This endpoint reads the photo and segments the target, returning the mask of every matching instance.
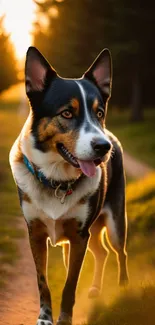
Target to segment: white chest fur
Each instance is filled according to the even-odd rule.
[[[20,188],[24,193],[27,193],[31,200],[31,203],[25,202],[23,204],[23,212],[25,217],[28,222],[33,219],[42,215],[46,215],[50,219],[57,220],[60,218],[66,218],[66,219],[75,217],[76,218],[83,223],[86,219],[88,215],[88,208],[86,203],[81,205],[77,204],[81,198],[89,194],[93,194],[98,188],[101,177],[101,168],[99,167],[96,168],[96,176],[89,178],[85,178],[77,187],[75,191],[73,191],[72,195],[66,197],[64,203],[62,204],[59,199],[52,195],[48,194],[48,192],[43,190],[38,182],[34,177],[27,169],[27,168],[24,164],[16,162],[12,162],[11,166],[15,180]]]

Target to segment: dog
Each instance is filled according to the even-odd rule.
[[[104,231],[106,232],[111,246],[117,255],[119,270],[119,284],[123,285],[128,282],[126,242],[127,224],[125,196],[125,180],[121,145],[117,138],[105,128],[105,121],[108,102],[111,95],[112,73],[111,55],[109,49],[104,49],[80,79],[67,79],[61,78],[40,52],[34,47],[30,47],[27,52],[25,70],[26,93],[30,103],[30,112],[26,122],[19,136],[15,142],[10,152],[10,163],[14,179],[18,189],[20,203],[28,229],[30,244],[36,268],[40,300],[40,313],[36,325],[53,325],[50,290],[49,292],[46,270],[48,250],[47,246],[48,238],[53,246],[60,244],[63,248],[63,260],[68,273],[62,296],[60,314],[57,321],[57,325],[71,325],[77,282],[87,248],[91,251],[94,257],[95,267],[93,282],[89,292],[89,298],[98,296],[102,288],[102,279],[104,266],[107,258],[108,252],[103,240]]]

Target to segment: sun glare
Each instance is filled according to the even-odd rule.
[[[32,24],[35,18],[35,5],[33,1],[34,0],[0,0],[0,15],[5,15],[4,23],[4,27],[5,27],[7,32],[10,33],[10,37],[15,47],[16,55],[18,59],[22,59],[25,55],[27,49],[32,43],[32,34],[31,36],[32,28]]]

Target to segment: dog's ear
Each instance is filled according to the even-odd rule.
[[[41,53],[34,47],[29,47],[28,51],[27,51],[25,67],[25,74],[26,92],[28,96],[32,93],[35,92],[42,92],[48,85],[51,81],[51,80],[57,76],[56,72],[50,65]]]
[[[112,78],[112,61],[110,52],[108,49],[104,49],[98,56],[88,70],[85,72],[84,77],[95,83],[98,87],[102,93],[105,97],[109,98],[111,94]]]

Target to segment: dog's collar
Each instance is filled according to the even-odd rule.
[[[47,179],[45,175],[32,164],[25,155],[23,155],[23,159],[24,163],[32,175],[36,176],[36,177],[41,183],[47,187],[51,188],[55,190],[55,196],[60,199],[60,203],[64,203],[65,199],[65,197],[72,194],[73,192],[73,187],[75,187],[76,183],[80,181],[79,180],[83,174],[78,178],[73,180],[68,181],[64,181],[60,182],[59,181],[51,180]],[[59,191],[61,191],[64,193],[60,194],[59,195]]]

